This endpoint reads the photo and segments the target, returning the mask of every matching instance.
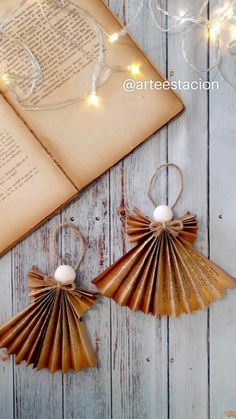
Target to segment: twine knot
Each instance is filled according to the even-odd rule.
[[[76,285],[75,282],[74,282],[70,284],[64,284],[60,282],[56,281],[57,283],[57,288],[61,290],[68,291],[74,291],[76,289]]]
[[[157,222],[155,221],[150,224],[150,229],[153,234],[157,237],[164,231],[168,233],[174,237],[178,237],[184,227],[182,220],[172,220],[174,221],[166,222]]]
[[[50,276],[46,275],[43,278],[46,285],[50,287],[60,289],[58,290],[72,291],[76,289],[76,284],[75,282],[67,284],[63,284],[62,282],[58,281],[54,278]]]

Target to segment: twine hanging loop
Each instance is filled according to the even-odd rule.
[[[82,249],[80,257],[74,268],[76,272],[78,270],[82,262],[85,255],[86,250],[84,237],[80,231],[79,227],[69,223],[64,223],[59,225],[58,225],[55,229],[53,233],[53,240],[54,250],[55,254],[62,264],[67,265],[67,260],[59,253],[58,238],[59,233],[62,229],[69,228],[73,230],[79,238],[82,245]]]
[[[182,171],[179,166],[173,163],[166,163],[161,165],[156,169],[156,170],[154,174],[151,179],[150,184],[148,191],[148,196],[151,202],[152,202],[155,208],[156,206],[157,208],[158,204],[154,198],[153,195],[153,189],[157,179],[160,174],[161,170],[165,168],[172,168],[176,169],[180,179],[180,187],[179,192],[176,199],[171,207],[172,211],[173,210],[179,201],[181,197],[183,190],[183,175]]]

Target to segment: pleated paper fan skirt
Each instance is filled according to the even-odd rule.
[[[157,237],[150,234],[117,262],[96,278],[93,282],[102,294],[113,299],[122,306],[127,306],[134,311],[139,310],[147,314],[158,315],[178,316],[184,313],[190,313],[204,308],[214,301],[221,298],[226,288],[236,287],[236,281],[222,270],[195,250],[191,244],[179,237],[174,237],[168,231],[164,231]]]
[[[7,348],[8,354],[16,354],[16,363],[18,364],[24,361],[38,370],[46,368],[53,373],[60,369],[64,373],[72,370],[79,371],[84,368],[95,367],[97,364],[97,359],[91,347],[84,324],[78,315],[76,303],[78,307],[78,302],[72,294],[59,288],[52,288],[35,300],[31,305],[0,328],[0,346]]]

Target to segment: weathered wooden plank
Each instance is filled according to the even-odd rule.
[[[234,115],[235,111],[235,91],[223,80],[219,74],[213,74],[211,79],[219,82],[219,91],[215,90],[210,93],[210,228],[211,258],[231,274],[236,276],[235,250],[236,244],[235,225],[236,186],[235,186],[236,168],[235,164],[236,148],[235,138],[236,122]],[[235,306],[236,290],[229,290],[224,298],[212,307],[210,315],[210,419],[227,418],[226,412],[236,411],[236,358],[235,354],[236,336],[236,311]],[[212,10],[220,5],[214,0],[211,4]]]
[[[5,350],[1,348],[0,353],[0,417],[3,419],[9,419],[13,418],[14,409],[13,396],[13,360],[8,357]],[[0,302],[0,324],[6,321],[11,317],[12,313],[12,292],[11,251],[6,256],[0,259],[1,285]]]
[[[64,418],[70,418],[79,417],[80,419],[99,418],[109,419],[111,415],[110,360],[110,302],[102,298],[97,305],[84,316],[85,323],[93,346],[99,359],[99,364],[98,368],[84,370],[80,374],[70,373],[64,377]],[[98,181],[84,191],[76,202],[63,212],[62,217],[63,222],[73,220],[74,225],[79,225],[82,233],[86,240],[87,249],[85,257],[78,274],[78,284],[83,288],[95,290],[95,287],[89,282],[101,272],[108,263],[109,247],[109,174],[106,174]],[[79,245],[74,236],[70,231],[65,231],[63,237],[63,247],[66,253],[73,255],[72,259],[74,263],[78,257],[78,253],[75,248]]]
[[[167,350],[166,319],[155,319],[150,316],[145,316],[140,313],[133,313],[127,309],[118,307],[112,302],[112,405],[114,418],[159,418],[166,419],[168,410],[167,401]],[[135,205],[148,214],[152,214],[152,204],[148,201],[147,192],[150,179],[156,167],[166,159],[166,130],[164,129],[118,165],[111,172],[111,262],[117,260],[128,248],[126,233],[121,221],[120,211],[126,204],[130,210]],[[132,27],[132,31],[146,49],[150,51],[152,59],[158,64],[162,63],[161,70],[165,73],[165,37],[154,31],[149,15],[146,8],[136,26]],[[111,5],[119,16],[127,21],[134,15],[137,8],[137,1],[122,2],[110,1]],[[160,191],[160,196],[165,196],[165,183]]]
[[[30,367],[25,367],[24,365],[14,366],[14,400],[15,418],[20,419],[38,419],[45,418],[49,419],[58,418],[62,418],[62,378],[61,373],[51,374],[47,371],[37,372]],[[13,256],[12,260],[13,284],[13,312],[16,313],[26,307],[29,303],[27,281],[27,274],[33,265],[37,265],[43,272],[54,273],[55,266],[54,262],[51,233],[59,221],[59,215],[42,227],[15,248],[12,252]]]
[[[0,363],[0,417],[4,419],[17,418],[90,418],[199,419],[221,419],[225,412],[236,410],[235,400],[235,326],[234,291],[230,291],[222,301],[215,304],[210,311],[209,332],[207,311],[177,320],[156,319],[123,309],[104,299],[84,318],[93,344],[97,350],[100,361],[99,369],[85,371],[78,375],[72,373],[62,378],[61,374],[51,375],[45,371],[37,374],[29,368],[13,366],[12,361],[5,362],[4,354]],[[72,216],[75,224],[79,224],[88,242],[88,250],[78,278],[79,283],[88,286],[90,279],[129,248],[119,211],[127,204],[130,209],[135,205],[150,215],[153,210],[146,196],[149,180],[156,166],[168,159],[179,164],[184,169],[185,181],[184,195],[177,209],[179,215],[188,209],[199,214],[201,227],[198,248],[206,254],[208,249],[207,232],[208,147],[207,94],[202,91],[186,92],[182,94],[187,107],[186,113],[171,124],[168,131],[168,154],[166,146],[167,131],[163,130],[84,192],[76,202],[62,214],[62,219],[68,221]],[[235,239],[232,230],[234,223],[233,205],[235,189],[234,180],[236,175],[234,166],[235,144],[234,138],[235,122],[232,117],[234,107],[234,91],[220,79],[220,92],[210,92],[210,243],[211,257],[231,273],[236,274],[234,249]],[[58,224],[61,217],[57,217],[12,250],[12,270],[10,253],[0,261],[2,284],[0,300],[0,317],[1,323],[28,304],[26,274],[34,262],[42,269],[52,273],[58,263],[52,253],[52,244],[49,231]],[[131,29],[157,64],[165,73],[165,36],[155,30],[145,9],[137,27]],[[181,35],[169,38],[169,78],[190,80],[200,78],[184,62],[180,51]],[[137,11],[137,2],[133,0],[111,0],[110,4],[119,16],[128,19]],[[63,237],[63,248],[74,255],[75,240],[65,233]],[[170,200],[176,191],[176,180],[171,171],[169,178]],[[162,179],[160,197],[165,201],[165,180]],[[175,8],[183,8],[183,2],[179,0],[175,3]],[[208,393],[208,366],[210,370],[210,387]],[[209,335],[210,361],[208,365],[208,339]],[[205,49],[200,55],[201,60],[207,56]],[[211,403],[208,407],[208,394]],[[189,46],[193,40],[189,37]],[[11,291],[11,275],[13,287]]]
[[[207,319],[207,311],[205,311],[178,319],[170,319],[169,324],[169,392],[170,414],[171,419],[189,418],[194,419],[206,419],[208,415],[208,351],[207,338],[208,334]],[[200,221],[200,232],[197,246],[203,253],[207,254],[208,245],[207,222],[207,185],[208,181],[207,174],[208,148],[208,119],[207,92],[199,91],[180,91],[186,105],[186,112],[170,126],[168,133],[168,142],[169,148],[168,153],[169,161],[177,163],[182,169],[184,174],[184,192],[181,200],[176,210],[176,214],[181,215],[189,210],[197,214]],[[174,36],[168,35],[168,48],[169,80],[198,80],[200,75],[196,72],[192,71],[190,66],[184,62],[181,48],[183,33]],[[171,203],[177,191],[177,175],[171,171],[169,179],[169,195]],[[203,67],[206,63],[207,45],[201,44],[201,49],[195,52],[194,57]],[[189,1],[179,1],[169,2],[169,8],[173,7],[177,10],[184,10],[190,6]],[[195,45],[199,35],[191,31],[187,36],[187,48]]]

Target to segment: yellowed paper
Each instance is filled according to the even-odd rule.
[[[0,95],[0,254],[17,241],[33,228],[76,194],[76,190],[47,153],[25,126],[5,100]]]
[[[29,365],[32,365],[36,370],[47,369],[52,373],[60,370],[65,373],[71,370],[78,372],[84,368],[91,368],[97,366],[97,358],[89,341],[86,329],[82,320],[82,315],[94,305],[97,299],[97,294],[81,290],[73,286],[59,286],[54,278],[43,275],[35,266],[28,275],[31,292],[31,297],[33,301],[29,306],[10,320],[0,328],[0,346],[7,349],[9,355],[16,354],[16,363],[19,364],[24,361]]]
[[[172,91],[142,90],[126,93],[123,88],[124,81],[131,77],[128,71],[115,73],[98,92],[100,99],[98,107],[89,106],[88,103],[78,103],[61,110],[42,112],[34,112],[26,111],[19,107],[12,96],[7,97],[39,139],[63,168],[79,189],[90,183],[165,124],[183,109],[182,103]],[[38,59],[43,69],[44,81],[32,98],[30,104],[37,105],[56,103],[80,95],[82,96],[91,89],[91,81],[95,65],[84,56],[76,45],[78,41],[94,52],[97,47],[97,39],[93,31],[80,16],[68,16],[66,12],[61,12],[51,6],[54,2],[43,0],[42,4],[50,22],[63,30],[75,43],[67,42],[50,28],[43,18],[37,0],[29,0],[24,7],[14,15],[5,26],[5,30],[9,33],[23,38]],[[111,45],[106,39],[106,63],[126,67],[132,64],[140,65],[140,81],[163,81],[162,77],[146,58],[130,37],[126,36],[115,45]],[[121,27],[110,11],[101,0],[75,0],[75,3],[89,11],[109,34],[119,31]],[[17,62],[16,57],[8,52],[8,64],[14,64],[18,72],[27,68],[27,63]],[[2,15],[7,4],[9,10],[9,2],[5,0],[2,3]],[[21,3],[14,0],[15,5]]]
[[[236,281],[229,275],[193,248],[193,244],[197,237],[198,224],[196,216],[189,213],[177,220],[164,224],[154,222],[135,209],[134,214],[130,214],[127,221],[129,238],[132,243],[137,242],[136,246],[98,277],[92,281],[103,295],[112,298],[120,305],[127,306],[134,311],[139,310],[146,314],[159,315],[178,316],[184,313],[190,313],[204,308],[214,301],[222,297],[226,289],[236,287]]]

